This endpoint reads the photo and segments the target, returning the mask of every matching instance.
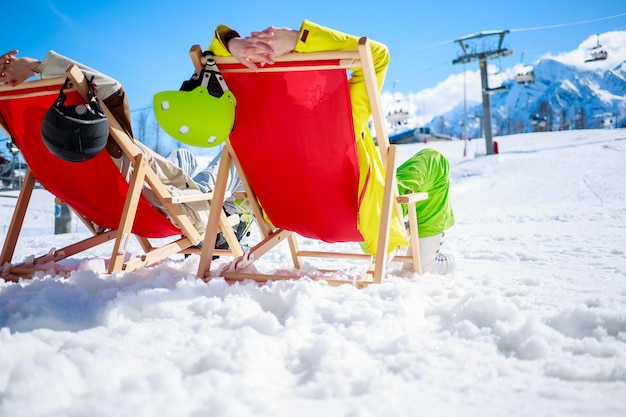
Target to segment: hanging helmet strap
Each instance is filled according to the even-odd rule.
[[[64,105],[66,97],[64,90],[68,88],[70,84],[70,80],[67,76],[63,85],[60,89],[59,95],[56,100],[54,104],[55,107],[59,107]]]
[[[97,94],[96,86],[93,80],[94,80],[95,76],[92,76],[88,83],[88,89],[89,103],[93,111],[104,114],[104,112],[101,107],[98,99]],[[65,90],[71,86],[71,81],[68,76],[60,90],[59,96],[55,102],[54,106],[58,107],[64,105],[66,98]]]
[[[100,105],[99,98],[98,100],[97,93],[96,85],[94,82],[95,75],[93,75],[89,81],[88,83],[89,91],[89,98],[90,104],[92,107],[94,111],[104,114],[104,112]]]
[[[229,91],[227,84],[219,70],[211,52],[207,51],[202,54],[206,57],[205,69],[200,73],[200,85],[206,88],[211,96],[219,98],[227,91]]]

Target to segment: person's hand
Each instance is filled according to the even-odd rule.
[[[263,66],[267,64],[273,64],[271,57],[273,50],[267,43],[260,39],[248,37],[249,38],[238,38],[240,37],[229,40],[228,47],[232,55],[240,62],[247,67],[255,71],[258,69],[258,68],[255,62]]]
[[[20,58],[16,57],[18,50],[14,49],[3,54],[0,58],[0,83],[6,85],[14,86],[24,81],[34,75],[34,72],[40,63],[39,61],[33,58],[21,57]]]
[[[261,31],[256,31],[251,33],[250,38],[255,39],[260,42],[264,42],[273,50],[271,57],[276,57],[292,51],[295,49],[298,39],[299,31],[288,28],[278,28],[271,26]]]
[[[0,58],[0,83],[5,84],[9,84],[8,82],[9,78],[6,73],[8,71],[8,67],[14,58],[14,56],[19,52],[16,50],[12,50],[3,54]]]

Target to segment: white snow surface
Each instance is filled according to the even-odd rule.
[[[444,249],[456,255],[457,271],[446,276],[412,274],[391,263],[387,282],[360,290],[350,285],[335,287],[305,279],[257,285],[252,283],[228,284],[219,277],[207,283],[195,278],[198,257],[178,257],[135,272],[108,275],[102,271],[112,248],[106,245],[65,263],[65,273],[39,273],[33,281],[0,282],[0,416],[289,416],[464,416],[585,416],[624,417],[626,413],[626,129],[538,133],[497,137],[499,155],[485,155],[483,140],[469,141],[465,158],[463,141],[399,146],[400,161],[426,145],[441,150],[451,160],[451,197],[457,222],[447,233]],[[54,200],[45,190],[35,191],[14,259],[20,260],[64,245],[86,234],[77,224],[73,233],[54,236]],[[287,246],[261,262],[260,268],[290,269]],[[3,196],[0,200],[0,225],[4,237],[16,199]],[[351,269],[350,261],[335,261],[335,265]],[[314,244],[301,238],[302,247]]]

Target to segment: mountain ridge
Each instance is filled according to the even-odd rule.
[[[551,57],[541,58],[534,68],[535,82],[528,85],[520,85],[511,79],[502,84],[508,90],[491,95],[492,129],[494,135],[503,135],[536,131],[597,128],[615,128],[626,127],[626,59],[611,69],[597,69],[581,70],[578,66],[567,64]],[[463,122],[467,117],[467,137],[481,137],[482,104],[478,102],[466,102],[467,116],[462,101],[451,110],[433,118],[426,126],[441,134],[462,137],[463,133]]]

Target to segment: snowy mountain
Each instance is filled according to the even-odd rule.
[[[534,131],[613,127],[626,127],[626,57],[621,49],[617,51],[619,61],[616,66],[609,68],[595,62],[588,63],[586,67],[562,57],[548,57],[541,59],[534,67],[535,83],[524,85],[516,83],[514,77],[510,77],[502,83],[508,90],[491,95],[492,127],[494,135],[504,135]],[[462,133],[462,123],[465,117],[464,106],[462,102],[451,110],[432,118],[427,125],[438,132],[460,137]],[[467,103],[467,136],[472,137],[482,136],[481,130],[482,106],[480,102]],[[616,37],[624,37],[624,32],[614,32]],[[578,52],[584,49],[585,44],[581,44]],[[490,88],[498,86],[490,83]],[[616,63],[614,57],[610,63]]]

